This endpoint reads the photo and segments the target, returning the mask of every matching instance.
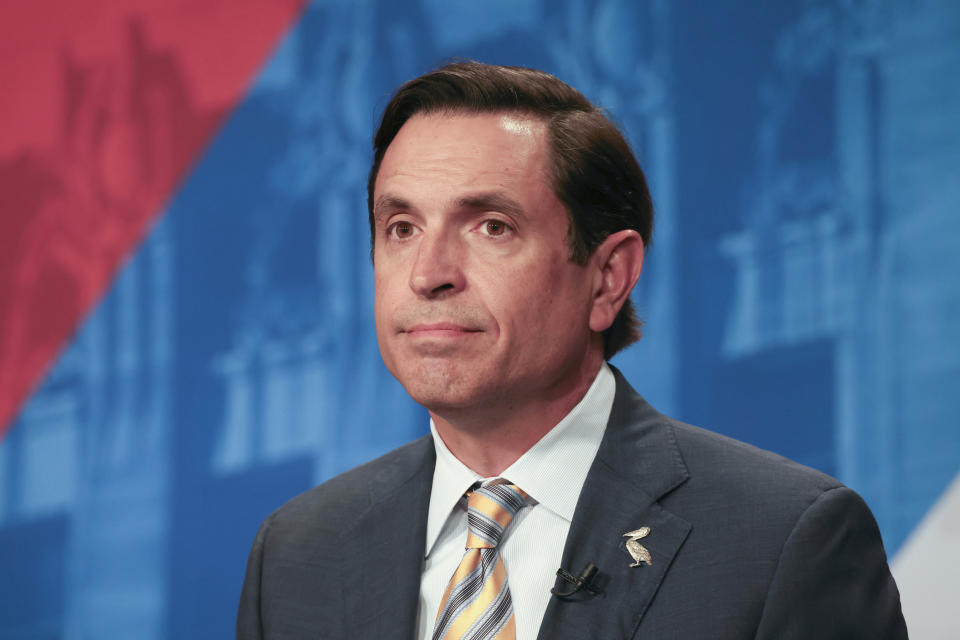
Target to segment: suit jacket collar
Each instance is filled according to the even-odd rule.
[[[356,523],[346,528],[341,543],[344,571],[342,576],[330,576],[330,580],[341,580],[344,606],[345,637],[370,638],[415,638],[421,575],[423,568],[427,516],[435,459],[432,442],[428,435],[401,449],[369,483],[370,507]]]
[[[581,493],[564,549],[562,567],[575,575],[588,563],[596,564],[599,571],[594,582],[603,592],[595,597],[553,598],[547,608],[538,637],[543,640],[570,639],[589,637],[614,638],[632,637],[672,561],[690,531],[690,524],[662,508],[657,501],[684,483],[689,476],[668,420],[649,406],[630,386],[616,368],[617,392],[605,435]],[[623,534],[642,526],[650,527],[651,533],[641,541],[652,555],[652,564],[633,567]],[[558,579],[557,588],[565,591],[570,585]]]

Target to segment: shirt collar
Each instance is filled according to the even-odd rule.
[[[430,428],[436,454],[436,460],[427,521],[426,550],[428,555],[433,547],[451,512],[469,488],[481,477],[466,466],[450,452],[440,437],[431,417]]]
[[[578,498],[603,436],[615,396],[615,379],[608,365],[604,362],[592,384],[582,399],[564,418],[499,476],[508,479],[526,492],[534,501],[567,521],[572,521]],[[471,485],[483,478],[467,467],[451,453],[439,436],[431,419],[430,427],[436,453],[436,461],[427,522],[426,551],[431,550],[451,512]]]

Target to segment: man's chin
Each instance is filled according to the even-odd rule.
[[[450,372],[433,371],[432,374],[412,376],[400,381],[409,395],[417,402],[432,412],[440,414],[467,410],[482,405],[488,400],[489,393],[484,393],[484,389],[478,387],[475,380],[466,379],[461,376],[454,375]]]
[[[410,385],[405,387],[409,395],[418,403],[434,413],[442,414],[467,410],[478,404],[476,395],[459,388],[442,388],[437,385]]]

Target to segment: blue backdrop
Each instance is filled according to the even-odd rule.
[[[393,87],[453,56],[538,67],[557,75],[608,109],[626,131],[648,175],[658,215],[653,249],[634,299],[646,321],[644,340],[614,360],[640,392],[666,413],[779,452],[836,476],[863,494],[876,514],[889,552],[894,553],[960,468],[960,236],[956,211],[960,196],[960,4],[949,2],[668,2],[664,0],[440,0],[327,2],[314,2],[278,48],[151,233],[0,443],[0,638],[230,638],[247,553],[259,522],[283,501],[329,477],[426,432],[426,417],[383,368],[375,342],[365,192],[372,131]]]

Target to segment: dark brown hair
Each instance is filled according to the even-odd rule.
[[[547,124],[550,140],[554,192],[567,209],[570,220],[570,259],[583,265],[595,249],[611,234],[624,229],[635,229],[646,247],[650,246],[653,220],[653,206],[644,175],[624,137],[606,115],[576,90],[548,73],[528,68],[487,65],[475,62],[460,62],[444,66],[408,82],[399,88],[387,106],[373,141],[374,155],[368,182],[368,202],[372,248],[375,231],[373,201],[376,178],[386,150],[406,121],[415,115],[443,112],[514,112],[536,116]],[[604,333],[604,355],[607,359],[640,338],[640,324],[631,301],[628,297],[614,322]]]

